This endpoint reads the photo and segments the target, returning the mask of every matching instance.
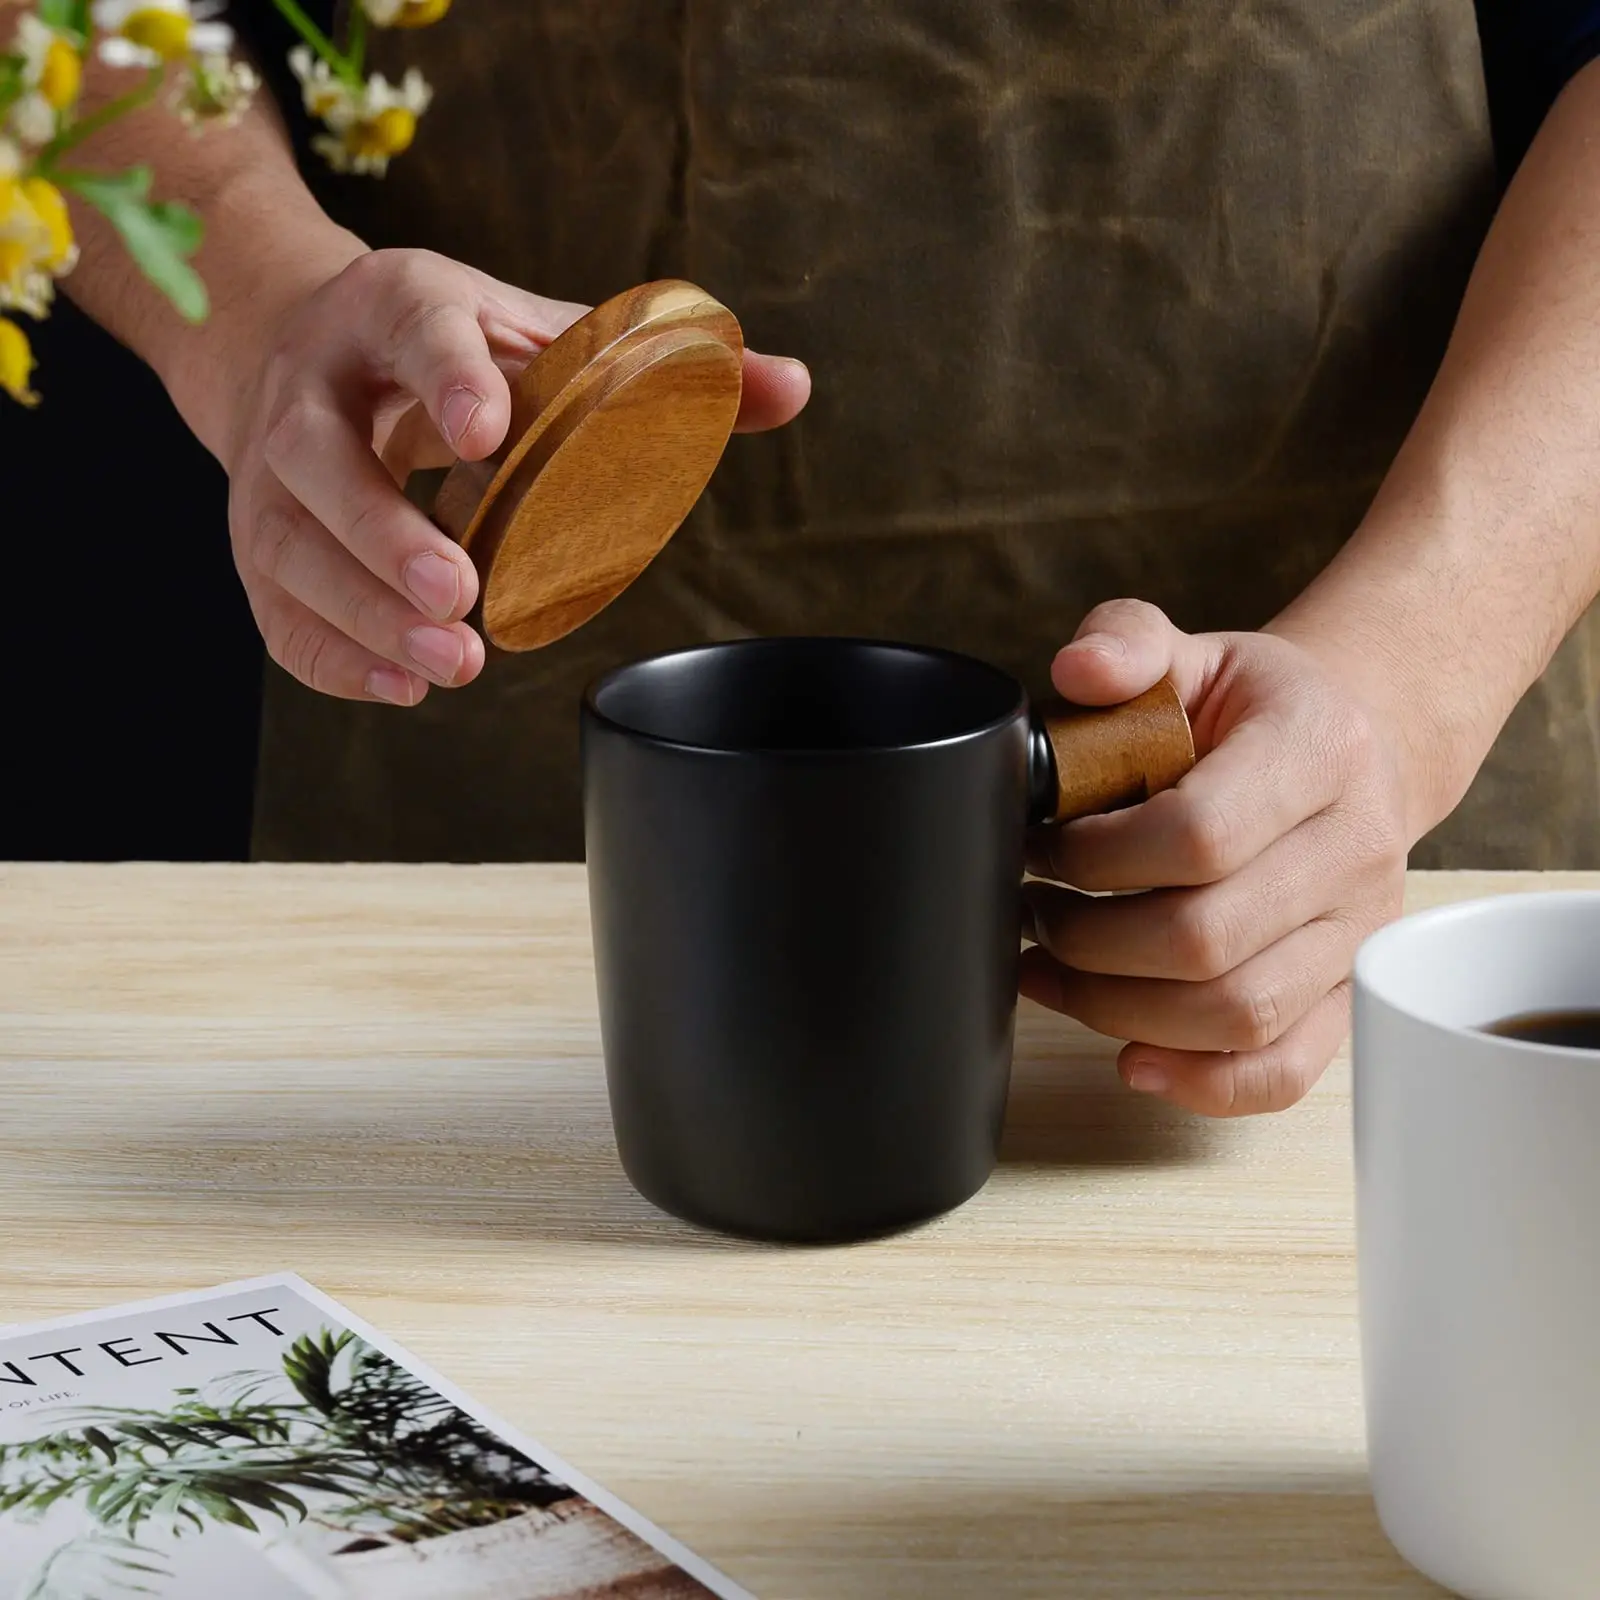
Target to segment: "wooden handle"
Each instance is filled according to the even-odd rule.
[[[1192,730],[1179,695],[1170,680],[1165,680],[1132,701],[1106,708],[1058,707],[1042,717],[1044,728],[1053,753],[1056,772],[1056,808],[1049,821],[1062,822],[1132,806],[1177,783],[1195,764]]]

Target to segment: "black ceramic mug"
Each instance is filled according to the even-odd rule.
[[[1025,826],[1131,803],[1175,782],[1194,761],[1186,718],[1169,684],[1125,707],[1036,718],[1018,681],[979,661],[935,650],[844,639],[774,639],[707,646],[650,659],[612,672],[587,691],[582,712],[585,829],[600,1017],[610,1101],[621,1162],[639,1192],[669,1213],[719,1230],[762,1239],[821,1242],[870,1237],[946,1212],[980,1190],[995,1165],[1013,1052]]]

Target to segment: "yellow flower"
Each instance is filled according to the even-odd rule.
[[[39,146],[54,138],[58,125],[58,114],[76,104],[81,85],[82,67],[80,56],[73,42],[32,13],[23,13],[18,22],[11,49],[12,56],[21,63],[20,85],[22,92],[10,109],[9,127],[24,144]]]
[[[20,304],[20,298],[30,286],[29,281],[53,249],[48,228],[26,197],[23,182],[13,176],[0,177],[0,305]]]
[[[29,383],[36,364],[30,344],[23,330],[11,321],[0,317],[0,389],[25,406],[35,406],[38,402],[38,395],[31,390]]]
[[[92,10],[94,25],[106,35],[99,47],[100,58],[110,66],[152,68],[198,56],[226,56],[232,47],[233,33],[226,25],[210,20],[220,8],[214,4],[191,4],[191,0],[95,0]]]
[[[362,5],[369,18],[376,26],[412,28],[430,25],[440,20],[450,9],[451,0],[362,0]]]
[[[76,102],[81,84],[82,70],[79,52],[71,40],[30,12],[19,17],[11,52],[22,61],[22,84],[25,89],[38,92],[50,107],[58,112],[69,108]]]
[[[306,109],[323,121],[330,131],[313,139],[312,144],[336,172],[382,176],[392,158],[404,152],[414,140],[418,118],[431,101],[431,90],[416,69],[409,70],[399,86],[390,85],[382,75],[375,75],[364,84],[354,85],[335,77],[324,62],[302,47],[291,54],[290,63],[301,84]]]
[[[76,50],[63,39],[57,37],[51,44],[41,70],[38,89],[45,100],[58,112],[70,108],[76,101],[80,92],[82,77],[82,61]]]
[[[23,196],[44,226],[49,240],[49,254],[42,258],[40,264],[57,276],[62,276],[75,264],[78,254],[65,197],[57,187],[46,180],[35,177],[23,180],[20,186]]]
[[[43,179],[6,176],[0,167],[0,308],[20,310],[39,318],[47,314],[54,294],[53,280],[71,271],[79,258],[65,201],[56,187]]]

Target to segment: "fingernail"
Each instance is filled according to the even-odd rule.
[[[1113,658],[1125,656],[1127,649],[1125,640],[1119,636],[1101,633],[1092,633],[1074,641],[1069,648],[1094,653]]]
[[[419,625],[406,635],[406,650],[411,659],[424,674],[440,684],[449,685],[460,668],[462,660],[462,647],[460,639],[451,630]]]
[[[418,555],[405,567],[404,580],[408,591],[425,612],[439,620],[447,620],[453,613],[460,599],[460,582],[456,564],[438,553],[429,551]]]
[[[1160,1093],[1168,1088],[1170,1081],[1169,1076],[1164,1069],[1150,1062],[1140,1062],[1129,1066],[1124,1079],[1132,1089],[1144,1093]]]
[[[444,405],[441,418],[444,435],[453,448],[459,449],[461,440],[470,428],[484,400],[481,396],[465,388],[457,388],[450,393]]]
[[[394,705],[409,706],[414,703],[413,685],[409,675],[396,669],[378,668],[369,672],[365,682],[366,692],[372,697]]]
[[[809,369],[806,363],[796,358],[790,357],[781,357],[782,364],[799,373],[809,376]]]

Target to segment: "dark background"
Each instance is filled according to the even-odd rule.
[[[226,482],[219,467],[185,430],[152,374],[63,300],[47,324],[27,326],[41,363],[36,383],[46,403],[31,413],[0,398],[0,527],[8,596],[0,724],[0,859],[245,859],[248,854],[264,654],[232,565],[226,530]],[[1558,90],[1600,47],[1600,0],[1479,0],[1478,9],[1497,145],[1503,171],[1509,176]],[[268,69],[279,68],[289,41],[266,0],[254,0],[231,11]]]

